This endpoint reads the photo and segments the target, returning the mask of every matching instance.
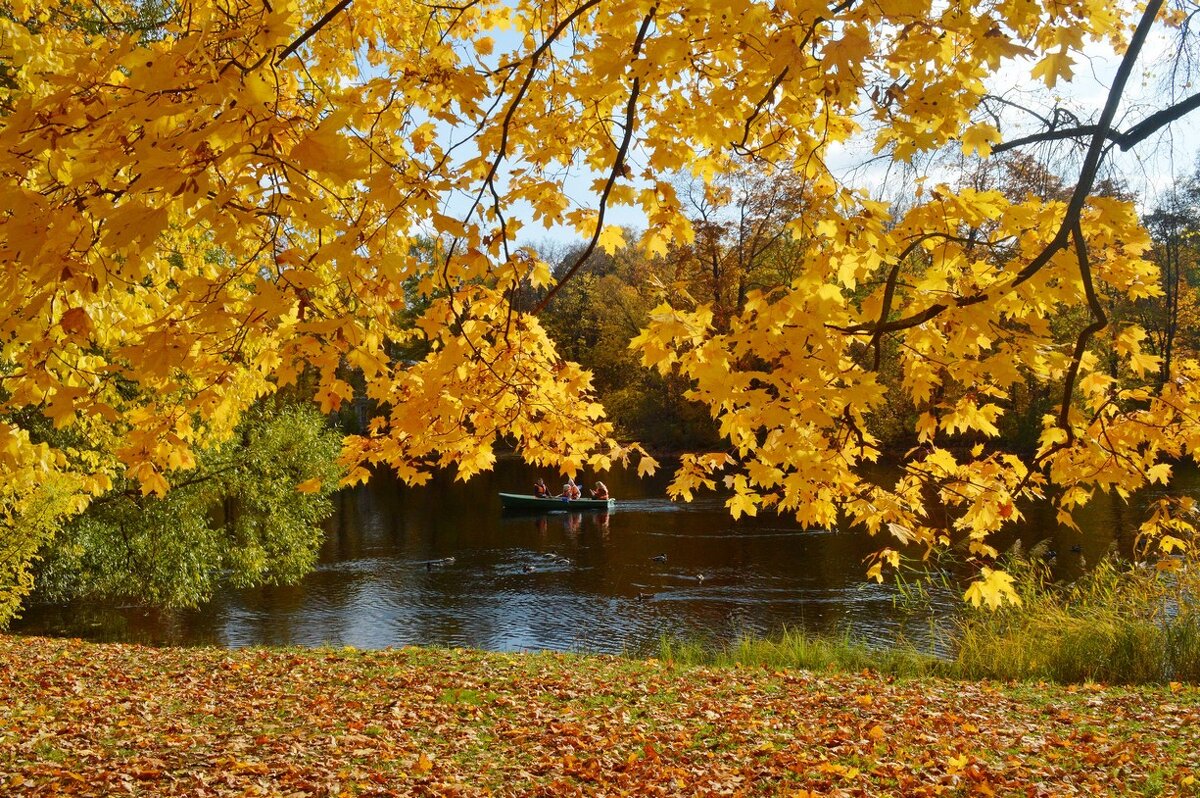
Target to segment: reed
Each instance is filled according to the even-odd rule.
[[[866,670],[907,678],[942,676],[952,678],[1126,684],[1182,682],[1200,683],[1200,567],[1195,563],[1176,563],[1173,569],[1131,566],[1107,557],[1079,579],[1069,584],[1056,584],[1036,549],[1027,556],[1012,556],[1004,566],[1013,577],[1023,603],[997,611],[965,610],[953,625],[938,632],[944,639],[935,640],[936,649],[951,653],[941,658],[901,640],[885,646],[873,646],[846,633],[824,636],[789,628],[770,638],[743,636],[723,646],[700,640],[661,639],[658,654],[661,659],[682,664],[725,666],[743,665],[851,672]]]
[[[1030,558],[1012,558],[1005,566],[1013,576],[1023,604],[994,612],[976,611],[965,613],[953,631],[954,673],[958,677],[1134,684],[1200,680],[1200,607],[1196,564],[1179,562],[1170,570],[1124,564],[1107,557],[1072,584],[1055,584],[1034,551]]]
[[[817,635],[794,629],[784,629],[780,634],[771,637],[741,636],[729,645],[717,646],[695,639],[686,640],[664,637],[660,642],[658,655],[660,659],[681,664],[726,667],[738,665],[777,668],[795,668],[818,671],[856,672],[867,670],[895,676],[916,678],[926,676],[945,675],[946,662],[903,641],[881,648],[873,647],[846,634],[836,635]]]

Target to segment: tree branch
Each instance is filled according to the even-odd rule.
[[[536,315],[542,312],[561,288],[577,271],[592,253],[596,247],[603,228],[603,224],[609,196],[618,176],[622,174],[628,150],[633,137],[636,113],[636,106],[640,91],[640,78],[635,76],[625,110],[624,134],[600,198],[596,226],[594,233],[584,250],[573,264],[531,312]],[[635,62],[657,9],[655,4],[647,13],[642,22],[633,46],[633,60]]]
[[[879,317],[870,344],[874,349],[873,370],[878,371],[881,366],[883,326],[890,314],[898,277],[901,268],[906,259],[924,242],[932,238],[939,237],[953,239],[958,237],[937,232],[929,232],[916,237],[897,257],[887,279]]]
[[[1054,237],[1035,258],[1019,271],[1003,290],[1012,290],[1031,278],[1047,264],[1056,253],[1068,246],[1071,232],[1078,223],[1083,206],[1092,189],[1104,150],[1104,143],[1109,137],[1112,122],[1122,98],[1126,84],[1158,12],[1162,8],[1163,0],[1150,0],[1129,43],[1110,88],[1100,119],[1095,126],[1091,141],[1061,224]],[[951,307],[963,308],[989,300],[993,295],[987,291],[957,298],[950,302],[933,304],[921,311],[885,324],[871,323],[835,328],[850,334],[871,334],[876,337],[883,333],[908,329],[929,321]]]
[[[1003,97],[996,95],[985,95],[982,99],[982,104],[990,100],[1015,108],[1037,118],[1048,128],[1052,128],[1055,124],[1042,115],[1025,106]],[[992,112],[994,118],[996,113]]]
[[[998,154],[1031,144],[1079,137],[1096,134],[1100,128],[1096,125],[1085,125],[1076,127],[1043,131],[998,144],[991,149],[992,154]],[[1113,131],[1107,131],[1106,137],[1115,142],[1119,142],[1120,134]]]
[[[777,89],[789,73],[790,66],[785,66],[772,82],[770,86],[745,120],[743,134],[740,142],[733,144],[734,151],[745,153],[752,126],[762,112],[763,106],[773,98]],[[817,26],[825,22],[829,22],[833,20],[819,15],[813,22],[802,41],[797,46],[797,50],[803,50],[816,32]],[[853,6],[859,0],[843,0],[828,11],[831,18]]]
[[[529,69],[522,83],[518,88],[507,108],[501,124],[500,139],[496,156],[492,163],[481,187],[464,218],[469,220],[481,203],[484,191],[494,187],[494,181],[501,164],[506,157],[510,128],[518,106],[527,93],[537,71],[539,61],[543,53],[552,46],[562,32],[581,15],[591,8],[599,4],[600,0],[587,0],[563,19],[552,29],[539,47],[532,51],[529,57]],[[453,245],[445,260],[447,268],[454,253]]]
[[[1196,93],[1186,99],[1167,108],[1150,115],[1121,135],[1118,142],[1121,150],[1125,152],[1161,128],[1200,107],[1200,93]]]
[[[351,4],[352,0],[339,0],[339,2],[295,40],[277,57],[275,63],[280,64],[342,11]]]
[[[1128,151],[1157,131],[1200,107],[1200,93],[1196,93],[1180,102],[1152,114],[1124,132],[1120,132],[1109,130],[1104,133],[1105,137],[1115,143],[1123,151]],[[1099,125],[1080,125],[1056,130],[1052,129],[1032,134],[999,144],[992,148],[992,153],[997,154],[1012,150],[1026,145],[1085,136],[1093,136],[1100,131]]]
[[[1083,236],[1081,224],[1077,221],[1072,230],[1087,302],[1094,321],[1083,329],[1078,337],[1072,359],[1065,376],[1063,394],[1057,425],[1067,433],[1067,446],[1074,441],[1074,431],[1069,421],[1069,412],[1075,383],[1086,346],[1093,335],[1106,327],[1108,323],[1108,319],[1097,297],[1094,287],[1086,243]]]
[[[786,77],[789,71],[790,67],[785,66],[776,77],[762,97],[755,106],[753,110],[745,119],[742,139],[739,143],[735,144],[735,148],[744,148],[749,138],[752,125],[759,116],[764,105],[773,98],[778,87]]]

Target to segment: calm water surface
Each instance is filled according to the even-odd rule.
[[[897,587],[864,582],[864,558],[881,544],[863,533],[802,531],[789,520],[773,517],[731,521],[720,497],[708,495],[686,505],[664,499],[668,473],[641,481],[630,472],[604,475],[618,503],[618,511],[521,515],[502,513],[497,492],[527,492],[535,476],[552,477],[515,460],[501,460],[495,471],[462,484],[442,475],[425,488],[407,488],[382,474],[367,486],[338,494],[317,570],[296,587],[230,591],[195,612],[160,613],[136,607],[32,606],[14,628],[18,633],[72,635],[93,639],[179,644],[256,645],[348,645],[371,648],[417,644],[462,646],[496,650],[554,649],[637,653],[652,650],[662,635],[727,640],[745,632],[768,633],[786,626],[824,632],[844,631],[881,644],[900,635],[922,642],[959,607],[962,574],[947,573],[948,582],[919,607],[899,600]],[[1057,572],[1070,577],[1114,547],[1128,552],[1134,511],[1121,502],[1100,496],[1080,517],[1084,535],[1055,527],[1050,510],[1033,509],[1017,534],[1027,546],[1046,539]],[[448,557],[454,563],[430,564]]]

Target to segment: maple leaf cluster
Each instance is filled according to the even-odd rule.
[[[1132,204],[1093,196],[1092,188],[1124,82],[1152,24],[1181,24],[1156,0],[1132,17],[1091,0],[789,3],[487,0],[449,7],[406,0],[145,3],[18,1],[0,19],[0,179],[7,202],[0,235],[1,514],[0,580],[28,588],[28,564],[60,519],[80,512],[124,473],[155,496],[195,463],[195,451],[226,439],[252,402],[310,375],[317,404],[328,413],[353,397],[352,372],[379,413],[368,434],[347,439],[343,458],[352,484],[382,463],[416,484],[437,467],[455,466],[463,478],[491,466],[497,436],[507,437],[528,460],[572,472],[626,461],[641,450],[617,442],[584,370],[561,359],[536,315],[580,264],[552,279],[547,264],[517,241],[524,220],[576,228],[594,251],[624,244],[605,214],[618,204],[639,208],[650,226],[641,244],[649,254],[695,236],[670,177],[684,170],[709,183],[740,157],[788,164],[813,199],[805,225],[819,243],[786,284],[750,295],[734,316],[713,322],[712,308],[663,306],[635,342],[647,364],[684,375],[719,422],[730,452],[685,460],[674,487],[680,496],[722,474],[735,515],[773,507],[814,525],[850,521],[931,548],[965,535],[978,556],[993,554],[987,538],[1053,484],[1064,520],[1097,489],[1125,494],[1165,477],[1170,461],[1193,451],[1200,365],[1184,360],[1160,391],[1136,380],[1156,366],[1134,324],[1111,330],[1095,295],[1110,288],[1133,300],[1159,290]],[[1020,58],[1048,85],[1069,78],[1074,54],[1093,41],[1110,41],[1126,56],[1095,129],[1077,133],[1088,149],[1074,193],[1054,202],[939,184],[902,212],[887,208],[828,169],[830,149],[862,134],[897,163],[950,146],[981,156],[1001,148],[999,127],[979,119],[988,80]],[[879,452],[864,423],[886,390],[876,372],[885,345],[899,353],[903,389],[920,409],[920,444],[895,485],[873,485],[862,470]],[[1031,464],[993,439],[1014,384],[1034,378],[1062,388],[1062,412],[1046,416],[1042,449]],[[88,444],[53,447],[17,421],[22,412],[41,413]],[[1103,329],[1116,334],[1117,375],[1100,369],[1088,346]],[[594,199],[568,197],[562,175],[583,166],[597,175]],[[1080,310],[1090,318],[1066,344],[1050,329],[1055,319]],[[1188,527],[1188,509],[1176,505],[1148,521],[1150,538],[1166,523]],[[523,284],[546,289],[532,314],[512,302]],[[984,439],[968,456],[953,445],[956,435]],[[989,578],[977,589],[1003,592],[1004,582]]]

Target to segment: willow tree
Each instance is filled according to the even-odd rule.
[[[988,536],[1018,515],[1017,502],[1053,487],[1064,520],[1098,488],[1126,493],[1170,475],[1170,461],[1195,445],[1198,365],[1180,358],[1161,391],[1150,384],[1156,367],[1134,325],[1119,330],[1120,375],[1098,372],[1089,346],[1108,321],[1096,296],[1100,282],[1135,299],[1158,290],[1144,232],[1130,203],[1092,196],[1098,169],[1114,147],[1129,149],[1200,104],[1196,95],[1117,130],[1116,111],[1152,28],[1187,30],[1187,7],[1113,7],[1095,0],[899,0],[785,1],[495,0],[432,4],[410,0],[8,0],[0,10],[0,180],[3,186],[0,293],[2,533],[0,574],[10,595],[24,589],[28,563],[48,534],[122,474],[161,494],[202,448],[227,437],[245,407],[309,369],[318,375],[317,402],[330,411],[351,396],[344,369],[358,369],[381,413],[367,434],[344,442],[351,483],[383,463],[412,483],[450,464],[464,477],[491,466],[496,436],[507,436],[527,459],[571,471],[624,459],[581,368],[558,359],[534,312],[517,312],[508,298],[523,281],[555,291],[548,266],[516,242],[523,223],[572,226],[588,242],[580,258],[623,242],[608,213],[617,204],[640,208],[649,225],[641,246],[651,256],[694,234],[672,184],[682,170],[710,182],[740,158],[792,165],[809,201],[799,226],[815,240],[789,286],[748,296],[741,311],[718,330],[707,306],[662,306],[636,343],[647,365],[681,372],[718,419],[730,449],[686,460],[672,487],[679,496],[723,478],[734,515],[769,507],[818,526],[844,515],[871,530],[932,548],[966,536],[976,554],[991,555]],[[918,202],[899,215],[829,169],[831,149],[856,136],[873,136],[878,153],[902,162],[954,145],[973,158],[1046,141],[1077,142],[1083,154],[1069,199],[1046,202],[923,182]],[[1047,128],[1006,140],[991,89],[1003,68],[1053,87],[1095,41],[1124,53],[1105,103],[1088,122],[1047,114]],[[919,408],[919,440],[895,485],[866,481],[862,465],[879,454],[864,421],[883,398],[877,370],[885,341],[897,342],[904,390]],[[1023,460],[991,437],[966,451],[954,445],[963,434],[993,436],[1011,386],[1031,375],[1058,385],[1061,409],[1045,419],[1041,451]],[[1161,500],[1146,528],[1165,550],[1182,544],[1188,504]],[[18,423],[22,412],[40,412],[92,442],[84,449],[53,447]],[[1070,340],[1057,340],[1048,321],[1074,308],[1091,316]],[[967,596],[999,602],[1004,577],[986,569]],[[424,339],[429,354],[416,363],[388,358],[389,346]],[[571,170],[592,183],[592,196],[565,183]],[[432,259],[413,244],[432,235],[441,243]]]

